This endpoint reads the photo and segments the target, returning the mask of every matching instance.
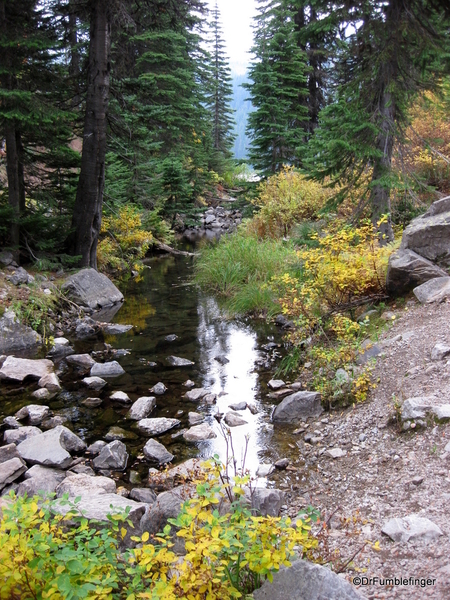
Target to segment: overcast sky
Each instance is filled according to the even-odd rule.
[[[250,60],[249,52],[252,45],[252,38],[253,32],[251,27],[252,19],[256,12],[256,0],[218,0],[218,5],[220,13],[224,39],[226,44],[226,48],[230,63],[231,68],[234,73],[243,74]],[[215,0],[208,0],[208,4],[210,8],[214,8]]]

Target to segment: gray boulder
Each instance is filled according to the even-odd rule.
[[[19,420],[27,419],[31,425],[36,425],[41,423],[44,419],[50,415],[50,407],[43,405],[27,405],[21,409],[15,414],[15,418]]]
[[[153,534],[161,532],[167,523],[169,518],[176,518],[181,511],[181,507],[184,502],[195,494],[195,486],[183,485],[166,492],[159,494],[154,502],[151,506],[149,511],[142,523],[143,530]]]
[[[0,370],[0,379],[6,379],[17,382],[21,382],[28,377],[35,379],[40,379],[46,375],[53,373],[54,366],[51,360],[45,359],[40,359],[36,360],[17,358],[13,356],[8,356]]]
[[[128,460],[128,455],[125,444],[118,440],[115,440],[103,447],[103,448],[93,461],[94,467],[99,470],[113,470],[122,471],[126,468]]]
[[[413,292],[420,303],[425,304],[436,302],[441,302],[450,297],[450,276],[440,277],[431,280],[413,289]]]
[[[90,373],[91,377],[112,378],[120,376],[126,373],[117,361],[111,361],[104,363],[95,363],[92,367]]]
[[[96,362],[89,354],[72,354],[66,358],[66,362],[71,365],[87,370],[91,368]]]
[[[282,380],[270,380],[267,385],[273,390],[277,390],[284,387],[286,385],[284,381]]]
[[[42,401],[47,400],[53,397],[55,394],[50,392],[47,388],[41,388],[37,390],[36,390],[30,395],[37,400]]]
[[[17,448],[20,455],[28,464],[39,464],[45,466],[54,467],[63,469],[68,467],[72,461],[71,452],[80,452],[86,449],[86,444],[76,435],[63,425],[35,436],[30,437],[19,444]]]
[[[21,324],[12,310],[7,310],[0,319],[0,353],[20,352],[30,350],[34,350],[43,343],[40,335],[29,327]]]
[[[108,444],[106,442],[102,440],[98,440],[87,447],[86,452],[87,452],[92,455],[96,455],[100,454],[101,450]]]
[[[204,397],[208,394],[208,391],[203,388],[194,388],[185,393],[183,397],[184,398],[190,401],[198,401]]]
[[[159,382],[153,386],[150,390],[150,392],[155,394],[158,395],[162,395],[167,391],[167,387],[161,382]]]
[[[173,356],[168,356],[165,360],[168,365],[174,367],[178,367],[189,366],[194,365],[194,362],[184,358]]]
[[[10,443],[2,447],[0,447],[0,464],[9,460],[13,458],[20,458],[20,456],[17,451],[17,448],[15,444]]]
[[[154,396],[148,397],[142,397],[137,400],[133,404],[130,409],[127,415],[129,419],[138,421],[143,419],[147,417],[152,411],[156,405],[156,400]]]
[[[197,425],[203,422],[205,418],[205,416],[201,414],[194,412],[189,412],[188,415],[189,424],[192,425]]]
[[[224,420],[226,424],[230,427],[234,427],[243,425],[248,423],[248,421],[247,421],[237,414],[233,412],[228,412],[225,416]]]
[[[160,443],[153,439],[151,439],[144,445],[143,452],[146,458],[153,462],[160,464],[165,464],[169,463],[173,460],[174,456],[166,449],[164,445]]]
[[[116,483],[110,478],[102,476],[92,476],[84,474],[74,474],[67,477],[57,486],[56,491],[57,497],[62,497],[65,493],[70,497],[78,497],[76,496],[88,497],[92,495],[107,494],[116,494]]]
[[[4,442],[7,444],[14,444],[18,445],[25,440],[34,436],[38,436],[42,433],[41,429],[34,426],[25,426],[18,429],[14,429],[8,430],[4,432]]]
[[[133,488],[130,493],[130,498],[138,502],[142,502],[148,504],[153,504],[157,497],[155,493],[152,489],[146,488]]]
[[[398,295],[407,292],[431,279],[447,276],[445,271],[430,261],[411,250],[407,249],[401,249],[391,255],[389,259],[386,282],[386,286],[389,293]]]
[[[404,421],[418,419],[422,419],[426,417],[426,413],[430,411],[433,405],[433,399],[428,397],[417,397],[413,398],[410,398],[404,401],[401,410],[401,420]]]
[[[210,439],[216,438],[217,436],[212,427],[205,423],[203,423],[192,427],[183,434],[183,438],[187,441],[191,442],[195,442],[204,441]]]
[[[63,481],[66,476],[65,472],[61,470],[49,468],[38,465],[34,465],[24,475],[25,479],[26,480],[20,483],[17,491],[18,495],[24,495],[26,494],[30,497],[40,493],[49,494],[54,492],[59,484]]]
[[[38,384],[40,388],[46,388],[49,392],[54,393],[61,391],[61,385],[57,376],[56,373],[48,373],[39,379]]]
[[[66,292],[69,297],[77,303],[95,310],[96,309],[122,302],[124,298],[122,294],[114,284],[104,275],[98,272],[94,269],[88,268],[80,271],[69,277],[62,286],[62,290]]]
[[[304,417],[319,416],[323,411],[321,403],[321,395],[316,392],[301,391],[288,396],[276,407],[272,417],[272,422],[280,422],[289,423]]]
[[[247,406],[247,403],[244,401],[241,402],[229,405],[229,408],[234,411],[242,411],[246,410]]]
[[[149,436],[158,435],[162,434],[179,425],[180,421],[176,419],[162,417],[160,418],[149,418],[143,419],[138,422],[137,426],[140,432],[144,434]]]
[[[434,540],[444,534],[439,527],[427,518],[413,514],[402,518],[392,518],[383,525],[381,530],[384,534],[389,536],[394,542],[405,542],[419,540]]]
[[[15,457],[0,463],[0,490],[20,477],[27,469],[25,464],[21,458]]]
[[[128,404],[132,402],[131,401],[129,397],[125,392],[121,391],[116,391],[110,395],[110,399],[124,404]]]
[[[252,512],[258,516],[271,516],[278,517],[284,500],[284,493],[277,489],[255,488],[251,495],[251,504]]]
[[[12,284],[16,286],[23,284],[27,284],[34,281],[34,277],[29,274],[23,267],[18,267],[13,271],[12,275],[7,277]]]
[[[288,568],[283,568],[278,572],[274,574],[272,582],[267,581],[257,590],[252,594],[255,600],[354,600],[362,600],[363,598],[352,585],[326,567],[303,560],[298,560]]]
[[[87,377],[82,380],[82,384],[83,382],[90,390],[99,391],[108,383],[103,379],[102,378],[95,376],[91,376],[93,377]]]

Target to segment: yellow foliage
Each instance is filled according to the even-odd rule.
[[[278,237],[287,235],[291,227],[300,221],[317,219],[319,213],[330,196],[330,192],[318,183],[308,180],[292,167],[285,166],[278,174],[272,176],[259,186],[259,196],[252,201],[260,210],[248,225],[249,229],[261,237]]]

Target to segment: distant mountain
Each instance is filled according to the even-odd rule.
[[[235,132],[236,138],[234,148],[234,155],[236,159],[243,159],[247,158],[247,151],[249,144],[249,139],[245,132],[247,124],[248,114],[252,111],[252,107],[248,91],[242,88],[241,85],[249,81],[247,74],[243,75],[233,75],[232,81],[233,89],[233,98],[231,104],[232,109],[235,111],[234,115],[236,123]]]

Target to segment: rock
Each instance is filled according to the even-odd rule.
[[[433,409],[433,413],[435,416],[437,420],[446,420],[450,419],[450,404],[445,404],[447,405],[442,405],[434,407]]]
[[[323,411],[321,404],[321,397],[319,393],[315,392],[301,391],[303,392],[297,392],[283,399],[281,403],[276,407],[272,417],[272,422],[285,422],[289,423],[304,417],[315,416],[319,416]]]
[[[133,488],[130,493],[130,498],[138,502],[149,504],[153,504],[157,497],[155,493],[149,488]]]
[[[347,451],[336,447],[331,449],[326,450],[324,454],[334,459],[340,458],[347,455]]]
[[[192,425],[196,425],[204,421],[205,418],[204,415],[194,412],[189,412],[188,415],[189,424]]]
[[[284,387],[286,385],[284,381],[280,380],[270,380],[267,385],[273,390],[277,390]]]
[[[248,421],[247,421],[238,415],[232,412],[228,412],[225,416],[224,418],[224,422],[230,427],[234,427],[243,425],[248,423]]]
[[[146,458],[153,462],[160,464],[166,464],[172,461],[174,457],[165,447],[164,445],[160,443],[153,439],[151,439],[144,445],[143,452]]]
[[[161,382],[159,382],[153,386],[150,390],[150,392],[155,394],[158,395],[162,395],[167,391],[167,387]]]
[[[287,458],[282,458],[274,463],[274,465],[277,469],[281,470],[285,470],[289,465],[290,464],[290,460]]]
[[[371,341],[362,352],[360,352],[356,360],[356,365],[364,365],[370,360],[378,356],[383,352],[380,346],[376,344],[372,344]]]
[[[352,585],[326,567],[303,560],[294,561],[292,566],[274,573],[272,582],[267,581],[257,590],[252,594],[255,600],[355,600],[362,600],[363,598]]]
[[[63,345],[54,345],[51,349],[47,355],[47,359],[53,359],[57,361],[67,357],[74,354],[74,350],[71,346]]]
[[[54,396],[54,392],[52,395],[48,389],[44,388],[39,388],[41,389],[36,390],[31,394],[34,399],[43,401],[51,398]]]
[[[81,401],[81,404],[89,408],[95,408],[99,407],[102,403],[103,402],[101,398],[90,397],[85,399]]]
[[[100,324],[89,317],[85,317],[76,321],[75,333],[78,338],[83,339],[96,335],[100,329]]]
[[[65,479],[66,475],[65,471],[39,466],[41,465],[34,465],[24,474],[25,480],[19,484],[17,495],[24,495],[26,494],[31,497],[40,493],[43,493],[47,494],[54,493],[58,485]]]
[[[128,460],[128,454],[126,450],[126,446],[121,441],[115,440],[105,446],[93,461],[94,467],[98,470],[113,470],[122,471],[126,468]]]
[[[214,359],[222,365],[222,366],[230,362],[228,358],[226,356],[222,355],[219,355],[214,357]]]
[[[131,407],[127,415],[129,419],[138,421],[146,418],[152,411],[156,405],[156,401],[155,397],[151,396],[152,397],[142,397],[137,400]]]
[[[168,356],[165,360],[168,365],[173,367],[177,367],[190,366],[195,364],[195,363],[187,359],[174,356]]]
[[[217,436],[212,427],[205,423],[203,423],[192,427],[182,435],[186,441],[191,442],[205,441],[206,440],[216,438]]]
[[[405,249],[401,249],[390,256],[388,266],[386,285],[388,292],[394,295],[401,295],[426,282],[434,278],[448,276],[445,271],[430,261],[411,250]]]
[[[50,407],[43,405],[27,405],[18,411],[15,415],[15,419],[21,420],[28,419],[31,426],[32,425],[36,425],[42,422],[50,413]]]
[[[117,377],[122,375],[126,372],[117,361],[112,361],[104,363],[95,363],[92,367],[90,373],[91,377],[112,378]]]
[[[280,314],[278,315],[277,315],[275,319],[275,323],[280,326],[284,329],[287,329],[293,327],[293,322],[287,319],[284,315]]]
[[[259,411],[256,405],[252,404],[247,404],[247,407],[253,415],[259,414],[258,413]]]
[[[213,393],[208,393],[210,394],[206,394],[202,399],[202,401],[204,404],[211,405],[216,404],[217,399],[217,395]]]
[[[56,491],[57,497],[62,497],[65,493],[70,497],[76,497],[80,496],[84,497],[88,497],[92,495],[111,494],[116,493],[116,483],[110,478],[102,476],[91,476],[83,474],[74,474],[67,477],[57,486]]]
[[[188,379],[183,384],[183,386],[190,388],[195,387],[195,383],[192,381]]]
[[[149,436],[158,435],[162,434],[179,425],[180,421],[176,419],[162,417],[160,418],[148,418],[140,420],[137,425],[140,432],[144,434]]]
[[[56,337],[53,342],[54,346],[58,347],[60,346],[64,347],[68,347],[70,344],[69,340],[67,338],[63,337]]]
[[[128,395],[124,392],[120,391],[116,391],[110,395],[110,399],[124,404],[128,404],[132,402],[131,401]]]
[[[85,450],[86,444],[77,436],[67,428],[63,426],[59,426],[54,429],[48,431],[28,438],[19,444],[17,449],[21,457],[29,464],[39,464],[45,466],[61,468],[66,468],[71,464],[72,460],[70,452],[79,452]]]
[[[401,420],[404,421],[425,418],[427,412],[431,410],[433,403],[432,398],[424,397],[418,397],[414,398],[410,398],[404,401],[401,411]]]
[[[437,343],[433,348],[431,352],[431,359],[434,361],[439,361],[450,355],[450,346],[447,345],[442,343]]]
[[[173,342],[177,340],[178,338],[179,337],[175,334],[170,334],[165,337],[164,340],[168,342]]]
[[[70,299],[83,306],[87,306],[93,310],[122,302],[124,298],[122,294],[114,284],[104,275],[91,268],[83,269],[67,278],[61,287],[67,294]]]
[[[276,489],[256,488],[251,492],[251,504],[252,512],[259,516],[279,516],[282,504],[283,504],[284,496],[283,492]]]
[[[40,425],[40,427],[44,430],[54,429],[55,428],[60,425],[64,425],[68,420],[68,418],[64,416],[60,415],[55,415],[55,416],[45,419]]]
[[[257,470],[256,475],[259,477],[266,477],[270,475],[275,469],[274,465],[270,464],[260,464]]]
[[[427,518],[413,514],[402,518],[392,518],[383,525],[381,530],[384,534],[389,536],[394,542],[405,542],[419,540],[434,540],[444,534],[439,527]]]
[[[6,251],[4,250],[0,252],[0,263],[5,266],[10,266],[8,265],[14,266],[18,266],[14,259],[12,252]]]
[[[50,373],[45,375],[39,379],[38,384],[40,388],[46,388],[49,392],[54,393],[61,391],[61,386],[58,378],[55,373]]]
[[[99,391],[105,386],[107,382],[101,378],[99,377],[87,377],[82,380],[82,384],[83,383],[90,389],[95,391]]]
[[[14,457],[4,462],[0,463],[0,490],[20,477],[27,469],[25,463],[18,457]]]
[[[84,369],[89,370],[97,362],[88,354],[74,354],[67,357],[66,362],[71,365]]]
[[[17,451],[16,445],[12,443],[11,443],[1,447],[0,448],[0,463],[6,462],[7,461],[13,458],[20,458],[20,456]]]
[[[110,335],[120,335],[127,332],[133,328],[133,326],[131,325],[111,324],[107,324],[103,326],[103,330],[105,334]]]
[[[37,360],[17,358],[13,356],[8,356],[0,370],[0,379],[7,379],[17,382],[21,382],[28,377],[35,379],[40,379],[46,375],[53,373],[54,366],[51,360],[45,359],[37,359]]]
[[[3,420],[3,424],[9,428],[13,429],[17,429],[22,426],[21,425],[14,417],[8,416],[10,417],[5,417]]]
[[[29,438],[40,435],[42,432],[40,429],[34,426],[25,426],[18,429],[4,431],[4,442],[7,444],[13,443],[17,445]]]
[[[105,446],[107,445],[105,441],[99,440],[90,445],[86,450],[86,452],[90,453],[92,455],[98,455]]]
[[[203,388],[194,388],[185,393],[183,397],[184,398],[190,401],[198,401],[203,398],[208,394],[208,391]]]
[[[240,402],[238,403],[229,405],[229,408],[236,411],[241,411],[246,410],[247,406],[247,403],[245,402]]]
[[[420,303],[425,304],[435,302],[440,302],[450,297],[450,277],[446,276],[433,279],[413,289],[413,292]]]
[[[16,286],[23,284],[27,284],[35,280],[26,270],[21,267],[19,267],[14,270],[12,275],[8,277],[9,281]]]
[[[127,431],[120,427],[116,426],[112,426],[106,434],[104,439],[108,441],[117,440],[134,440],[138,437],[134,432]]]
[[[40,335],[29,327],[21,324],[12,310],[6,310],[0,320],[0,353],[4,353],[19,352],[36,349],[42,343],[42,339]]]
[[[159,494],[154,502],[151,506],[148,514],[142,524],[144,531],[154,534],[162,531],[167,523],[169,518],[175,519],[181,511],[182,504],[188,499],[192,497],[196,490],[191,486],[183,485],[166,492]]]
[[[435,202],[426,213],[419,217],[414,219],[406,228],[403,233],[400,249],[404,250],[408,249],[413,251],[434,263],[438,263],[442,266],[448,266],[450,257],[450,210],[445,199],[440,199],[438,207],[434,207]]]

